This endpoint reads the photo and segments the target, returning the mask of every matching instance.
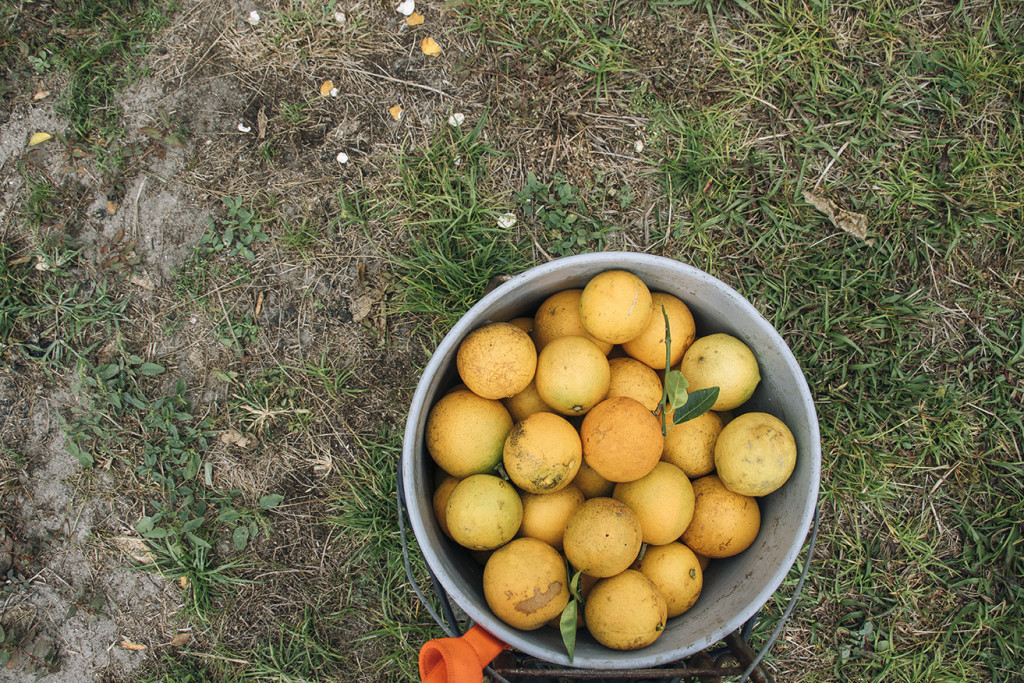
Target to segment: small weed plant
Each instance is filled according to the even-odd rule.
[[[202,254],[224,254],[228,256],[241,256],[251,261],[256,257],[252,249],[255,242],[269,242],[269,235],[262,231],[262,222],[253,211],[243,206],[243,199],[238,197],[224,197],[222,201],[227,211],[227,218],[218,221],[211,217],[207,217],[208,230],[200,240],[197,251]]]

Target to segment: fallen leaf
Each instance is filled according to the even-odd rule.
[[[112,215],[116,213],[118,209],[118,202],[111,200],[106,200],[105,204],[106,210],[108,214]]]
[[[420,46],[423,53],[428,56],[438,56],[442,51],[441,47],[436,42],[434,39],[428,37],[423,39]]]
[[[330,80],[325,80],[320,88],[320,94],[325,97],[329,96],[334,88],[334,83]]]
[[[150,276],[146,273],[133,273],[128,277],[128,282],[137,286],[147,291],[155,291],[155,284]]]
[[[33,257],[31,256],[23,256],[18,258],[11,260],[7,262],[7,266],[11,267],[24,264],[32,261]]]
[[[349,311],[352,317],[352,321],[357,323],[369,317],[373,310],[375,305],[384,298],[384,294],[383,290],[373,289],[353,299],[349,306]]]
[[[813,206],[820,212],[827,216],[834,225],[863,241],[870,246],[876,241],[868,236],[868,221],[866,215],[839,208],[835,203],[825,198],[820,197],[805,189],[803,195],[804,200]]]
[[[120,550],[139,562],[145,564],[155,564],[156,558],[146,542],[142,539],[135,537],[113,537],[111,540]]]
[[[51,139],[52,135],[48,133],[44,132],[37,132],[31,136],[28,145],[31,146],[37,145]]]
[[[261,107],[257,114],[258,139],[264,139],[266,135],[268,122],[268,118],[265,111],[265,107]]]
[[[388,111],[391,116],[395,121],[399,120],[403,111],[402,106],[396,105],[391,107]]]
[[[182,590],[188,590],[190,583],[189,579],[185,576],[181,576],[177,581]]]
[[[122,640],[120,644],[122,648],[129,650],[138,651],[142,651],[148,649],[146,645],[136,643],[126,640]]]
[[[397,12],[404,15],[408,17],[415,12],[415,0],[405,0],[396,7]]]
[[[170,641],[170,645],[174,647],[180,647],[188,643],[190,639],[190,634],[186,632],[183,632],[178,634]]]
[[[36,92],[33,97],[33,101],[38,101],[43,99],[47,97],[52,93],[48,90],[41,90]]]
[[[253,443],[254,439],[251,434],[244,433],[234,429],[228,429],[220,435],[220,440],[225,443],[231,445],[235,445],[243,449],[247,448]]]
[[[420,25],[424,23],[424,15],[418,13],[414,11],[412,14],[410,14],[406,20],[406,24],[409,26],[415,26]]]

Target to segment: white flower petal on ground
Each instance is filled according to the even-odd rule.
[[[456,112],[448,118],[448,125],[455,127],[461,126],[465,119],[464,114]]]
[[[634,145],[634,148],[637,154],[642,153],[644,149],[644,144],[642,140],[637,140]]]
[[[253,9],[248,16],[248,21],[251,25],[255,26],[260,23],[261,19],[259,12]]]
[[[405,0],[396,7],[396,11],[401,14],[408,17],[415,11],[415,0]]]
[[[339,163],[344,164],[348,163],[350,157],[344,152],[339,152],[336,158]]]
[[[243,133],[248,133],[252,130],[250,126],[248,126],[244,123],[239,123],[237,127],[238,130]]]
[[[517,220],[514,214],[507,213],[498,217],[497,222],[498,226],[503,229],[508,229],[512,227],[516,224]]]
[[[347,22],[347,17],[345,13],[340,11],[336,11],[334,15],[334,20],[339,24],[343,24]]]

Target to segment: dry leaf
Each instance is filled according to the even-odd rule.
[[[334,83],[330,80],[325,80],[320,88],[320,94],[325,97],[329,96],[334,88]]]
[[[376,304],[384,299],[385,292],[380,289],[371,289],[355,298],[349,303],[349,311],[352,317],[352,322],[360,322],[370,316]]]
[[[423,39],[420,46],[423,53],[428,56],[438,56],[442,51],[441,47],[436,42],[434,39],[428,37]]]
[[[399,120],[403,111],[402,106],[396,105],[391,107],[388,111],[391,116],[395,121]]]
[[[265,111],[265,107],[261,107],[257,115],[258,139],[264,139],[266,135],[268,122],[268,118]]]
[[[51,139],[52,135],[48,133],[44,132],[37,132],[31,136],[28,145],[31,146],[37,145]]]
[[[146,542],[140,538],[134,537],[114,537],[111,540],[120,550],[139,562],[145,564],[154,564],[156,559]]]
[[[235,445],[243,449],[248,448],[254,441],[254,437],[250,434],[241,432],[234,429],[228,429],[220,435],[220,440],[225,443],[231,445]]]
[[[181,576],[177,581],[182,590],[188,590],[190,583],[189,579],[185,576]]]
[[[7,262],[7,267],[12,267],[30,262],[34,258],[31,256],[25,256],[14,259]]]
[[[116,213],[118,208],[118,202],[111,200],[106,200],[106,210],[108,214],[112,215]]]
[[[834,225],[863,241],[870,246],[875,242],[874,238],[868,237],[868,221],[866,215],[839,208],[836,204],[829,200],[818,196],[808,190],[804,190],[803,199],[813,206],[819,211],[827,216]]]
[[[186,632],[183,632],[178,634],[170,641],[170,645],[174,647],[180,647],[188,643],[190,639],[190,634]]]
[[[128,282],[137,286],[147,291],[155,291],[155,284],[150,276],[146,273],[133,273],[128,277]]]
[[[409,26],[415,26],[420,25],[424,23],[424,16],[419,13],[414,11],[406,20],[406,24]]]
[[[138,644],[127,640],[122,640],[120,644],[121,647],[128,650],[139,651],[148,650],[147,646],[142,644]]]
[[[46,90],[41,90],[36,92],[33,97],[33,101],[38,101],[44,99],[50,95],[52,91]]]

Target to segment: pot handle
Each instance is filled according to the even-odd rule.
[[[502,650],[509,649],[508,645],[499,640],[478,625],[475,625],[460,637],[449,637],[430,640],[422,646],[419,655],[419,666],[422,683],[483,683],[482,671]]]

